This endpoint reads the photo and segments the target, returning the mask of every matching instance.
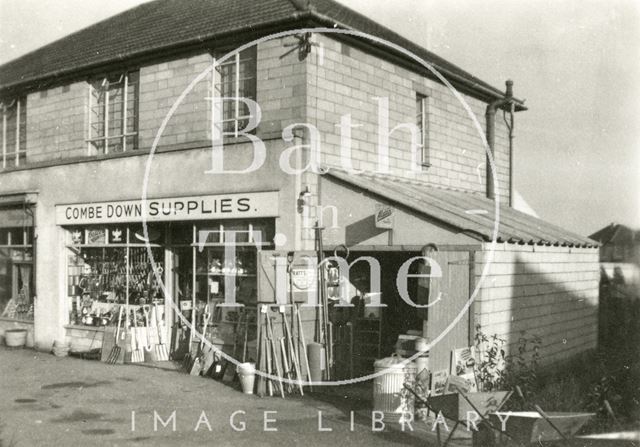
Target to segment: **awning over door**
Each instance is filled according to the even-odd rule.
[[[492,241],[495,224],[495,202],[477,194],[434,187],[422,183],[399,180],[385,176],[351,175],[332,168],[325,176],[348,184],[392,202],[447,225],[458,229],[462,232],[479,236],[483,240],[488,242]],[[598,243],[588,238],[571,232],[560,227],[516,210],[506,205],[501,205],[499,212],[499,223],[496,241],[514,243],[582,247],[597,247]]]

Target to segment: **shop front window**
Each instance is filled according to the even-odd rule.
[[[145,306],[162,306],[164,301],[158,276],[162,277],[164,269],[164,249],[154,240],[149,242],[156,270],[154,271],[141,227],[129,226],[111,226],[103,227],[71,228],[69,232],[67,293],[70,304],[69,320],[71,324],[82,325],[100,325],[115,324],[120,305],[132,306],[135,310]],[[159,233],[156,229],[150,229],[148,238]]]
[[[124,305],[137,312],[150,306],[164,313],[165,291],[180,309],[196,309],[199,313],[207,306],[212,308],[232,301],[239,304],[254,305],[257,301],[257,251],[266,246],[270,246],[274,233],[273,220],[248,222],[229,220],[194,224],[170,223],[148,227],[146,235],[141,225],[122,225],[75,227],[68,228],[67,294],[69,302],[69,322],[75,325],[116,325],[120,306]],[[170,276],[164,262],[169,262]],[[149,254],[149,249],[153,258],[153,264]],[[164,291],[159,279],[165,286]]]
[[[4,318],[33,321],[34,309],[33,248],[32,244],[33,232],[31,227],[17,227],[15,228],[0,228],[0,317]]]

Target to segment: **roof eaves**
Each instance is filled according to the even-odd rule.
[[[447,62],[455,71],[436,62],[433,59],[445,60],[423,48],[418,46],[423,51],[429,54],[431,60],[429,62],[436,70],[442,73],[445,77],[461,83],[471,90],[483,93],[489,97],[495,99],[503,99],[505,96],[503,92],[451,63]],[[334,27],[338,26],[344,29],[348,29],[365,32],[327,15],[319,12],[309,3],[307,7],[304,11],[309,13],[312,17],[321,23]],[[376,23],[376,25],[400,41],[408,41],[408,40],[390,29]],[[528,110],[522,99],[512,98],[516,106],[516,111],[524,111]],[[375,22],[367,17],[347,8],[353,13],[370,22]],[[411,58],[410,65],[418,65],[416,61]],[[289,0],[296,4],[305,0]],[[408,58],[405,54],[400,54],[401,58],[407,60]],[[396,52],[395,50],[384,47],[386,51]],[[368,43],[373,46],[381,46],[373,42]],[[421,71],[425,71],[424,67],[420,67]]]
[[[144,57],[151,56],[161,53],[164,57],[174,51],[179,51],[186,48],[204,46],[209,42],[231,36],[250,29],[253,33],[260,34],[265,29],[269,29],[302,19],[305,13],[295,13],[294,15],[277,20],[270,20],[255,24],[250,27],[244,26],[238,27],[230,30],[226,30],[222,33],[214,33],[207,35],[199,35],[195,37],[176,42],[170,45],[166,45],[155,47],[150,47],[129,53],[119,53],[117,58],[110,57],[93,63],[79,66],[74,66],[63,70],[53,71],[46,74],[46,77],[36,76],[0,86],[0,93],[4,91],[31,86],[63,77],[70,76],[80,76],[84,73],[90,72],[99,68],[111,65],[115,62],[124,63]]]

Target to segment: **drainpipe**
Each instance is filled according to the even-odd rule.
[[[506,105],[513,104],[513,80],[507,80],[505,97],[494,101],[487,106],[485,114],[486,122],[486,137],[488,146],[495,165],[495,116],[498,109]],[[489,155],[487,153],[486,162],[486,197],[493,200],[495,199],[494,178],[489,159]]]
[[[515,103],[511,101],[510,105],[509,116],[509,120],[507,120],[507,116],[506,111],[503,111],[503,117],[506,126],[508,130],[509,146],[509,206],[513,208],[514,202],[514,197],[515,191],[513,178],[514,164],[514,153],[513,155],[514,147],[513,143],[514,135],[514,125]]]

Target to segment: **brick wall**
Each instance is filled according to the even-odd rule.
[[[463,106],[445,86],[337,41],[326,35],[315,35],[314,39],[321,45],[321,50],[314,48],[314,55],[308,58],[308,119],[322,133],[324,160],[327,164],[340,166],[340,135],[336,127],[342,114],[351,114],[353,123],[362,125],[352,130],[353,165],[355,169],[375,170],[377,166],[377,136],[378,104],[372,97],[389,97],[390,130],[401,122],[414,123],[416,119],[416,93],[429,95],[429,141],[431,166],[418,173],[411,172],[410,158],[410,133],[403,129],[392,133],[390,139],[390,161],[392,174],[426,181],[439,186],[482,193],[485,193],[485,150],[474,123]],[[501,113],[496,120],[496,161],[500,195],[508,202],[509,186],[508,182],[509,162],[507,131]],[[485,102],[463,95],[484,131]]]
[[[481,325],[482,331],[488,335],[496,334],[506,339],[512,350],[516,345],[523,330],[529,335],[538,334],[542,340],[542,355],[544,363],[551,363],[571,355],[596,347],[597,333],[599,266],[597,249],[556,247],[522,246],[511,244],[499,244],[487,275],[483,280],[475,306],[475,323]],[[476,261],[476,282],[480,281],[484,266],[489,256],[490,244],[485,244],[485,251],[478,253]]]

